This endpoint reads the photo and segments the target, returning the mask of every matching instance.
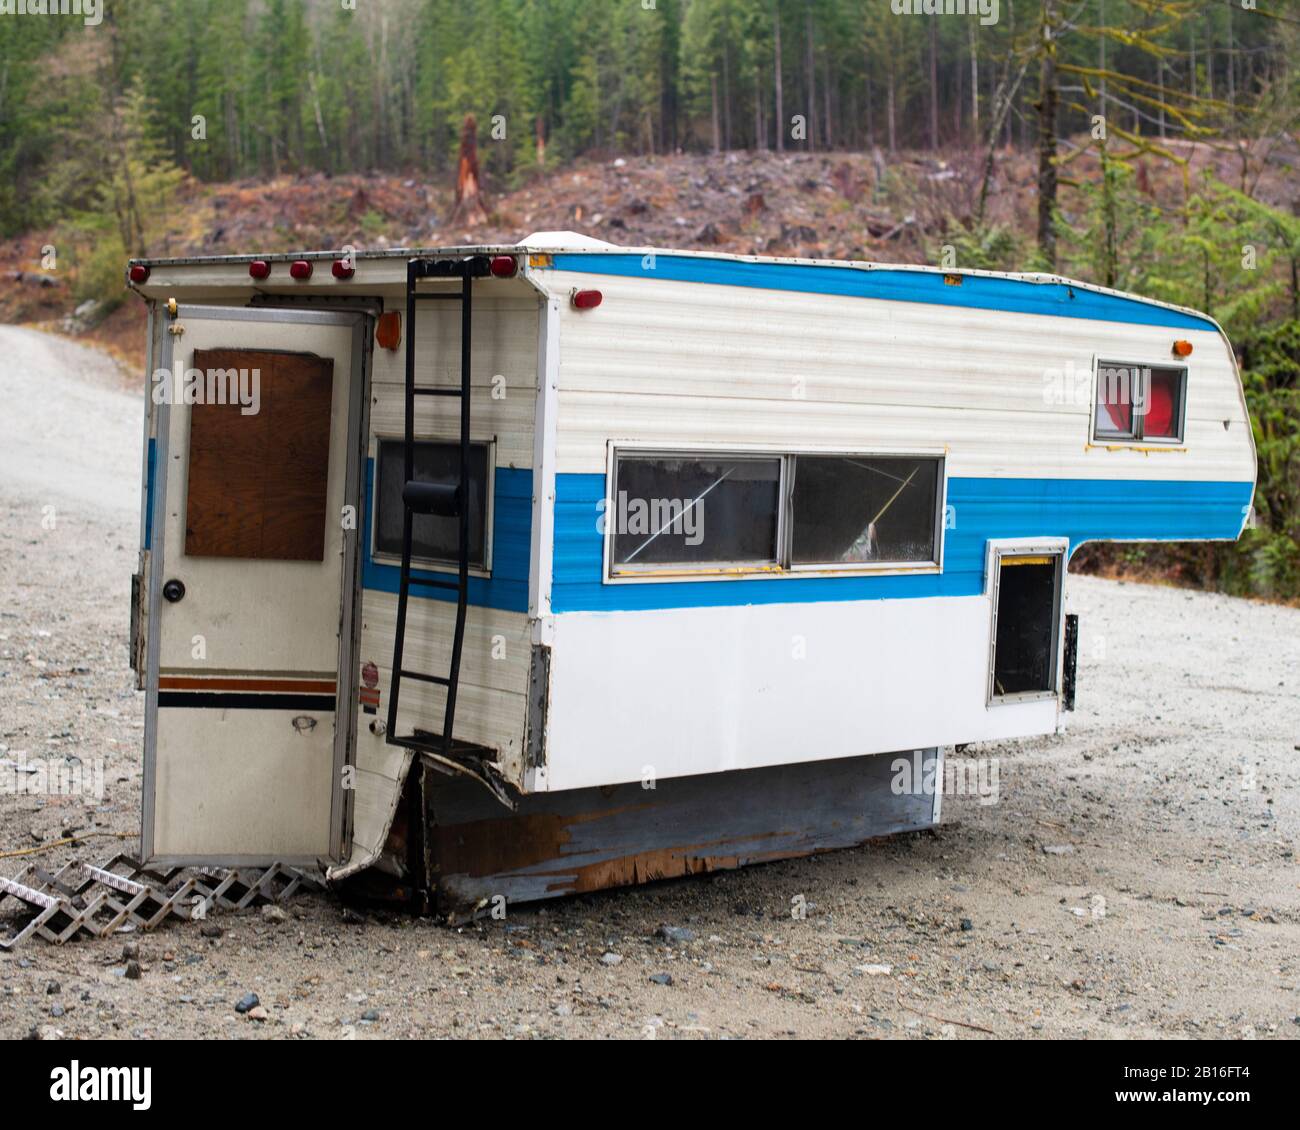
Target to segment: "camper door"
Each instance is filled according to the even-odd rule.
[[[365,315],[349,312],[181,306],[166,323],[162,356],[150,390],[156,418],[156,482],[153,486],[142,849],[146,861],[222,865],[331,861],[341,858],[345,817],[344,780],[355,716],[349,693],[357,574],[357,545]]]

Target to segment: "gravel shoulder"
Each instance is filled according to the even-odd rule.
[[[1067,602],[1081,617],[1079,708],[1063,737],[970,746],[958,760],[997,759],[998,803],[947,795],[941,828],[828,855],[555,902],[456,930],[382,911],[353,915],[325,895],[296,898],[280,916],[219,914],[220,938],[180,924],[138,938],[142,977],[126,978],[121,939],[50,947],[36,941],[0,959],[0,1036],[304,1038],[451,1037],[984,1037],[1300,1037],[1300,877],[1295,854],[1300,812],[1300,610],[1181,590],[1071,576]],[[0,854],[36,848],[73,833],[137,834],[143,705],[126,664],[129,579],[137,555],[140,400],[103,355],[33,332],[1,326],[0,509],[6,520],[0,575],[0,757],[104,759],[105,801],[0,794]],[[74,849],[49,847],[36,856],[0,858],[0,874],[15,875],[30,861],[61,865]],[[78,858],[100,860],[132,842],[104,835],[77,849]],[[249,991],[259,996],[265,1020],[236,1014],[234,1004]]]

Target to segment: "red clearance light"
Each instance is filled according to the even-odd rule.
[[[490,263],[490,272],[495,277],[504,279],[514,277],[517,272],[518,266],[516,259],[511,255],[493,256]]]
[[[292,263],[290,267],[290,274],[292,278],[299,280],[305,280],[311,277],[313,269],[313,264],[307,260],[297,260]]]
[[[271,272],[271,268],[269,262],[262,260],[255,260],[249,263],[248,273],[252,278],[260,280],[268,278]]]
[[[1190,355],[1193,351],[1193,347],[1190,341],[1180,339],[1173,343],[1172,351],[1175,357],[1184,358]]]
[[[390,350],[396,350],[401,340],[401,315],[393,310],[381,314],[377,321],[376,330],[376,342],[383,348]]]
[[[579,309],[591,309],[600,305],[603,298],[602,292],[598,290],[575,290],[571,298],[573,306]]]
[[[149,267],[142,264],[135,264],[130,267],[129,273],[130,281],[134,284],[142,284],[147,281],[150,273]]]
[[[333,261],[332,267],[332,274],[337,279],[344,280],[352,278],[355,273],[355,268],[346,258]]]

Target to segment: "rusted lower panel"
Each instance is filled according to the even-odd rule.
[[[636,784],[523,797],[514,814],[494,804],[486,793],[469,782],[447,779],[428,781],[430,877],[439,911],[455,917],[470,915],[502,896],[512,904],[806,855],[859,844],[870,838],[927,827],[933,822],[934,796],[892,792],[892,754],[663,780],[652,790]]]

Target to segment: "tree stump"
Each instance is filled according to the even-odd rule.
[[[449,222],[487,222],[490,207],[483,189],[477,151],[477,126],[475,116],[467,113],[462,129],[457,167],[454,204]]]

